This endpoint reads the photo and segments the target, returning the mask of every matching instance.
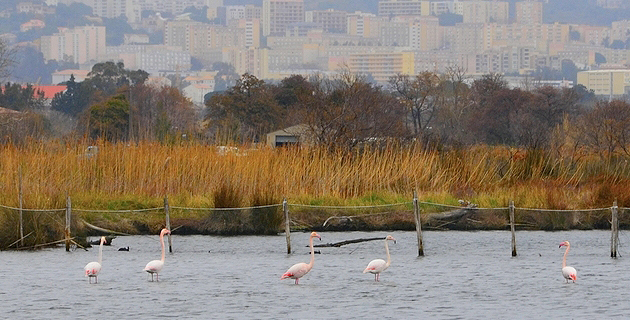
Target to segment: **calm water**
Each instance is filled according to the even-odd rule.
[[[595,319],[626,318],[630,316],[630,264],[623,246],[619,250],[624,256],[615,260],[609,258],[610,233],[603,231],[536,232],[517,232],[518,257],[512,259],[509,232],[424,232],[426,258],[417,258],[415,232],[390,232],[399,242],[390,245],[393,263],[382,275],[380,283],[374,283],[373,275],[360,273],[371,259],[385,258],[383,241],[375,241],[335,248],[321,248],[312,271],[296,286],[291,279],[279,281],[281,274],[296,262],[308,262],[307,233],[293,233],[294,254],[286,256],[284,236],[245,236],[241,237],[173,236],[174,254],[167,254],[165,267],[158,282],[149,282],[143,267],[150,260],[159,259],[160,249],[156,236],[117,237],[112,247],[104,247],[103,267],[97,284],[90,285],[83,275],[84,264],[97,259],[98,250],[66,252],[62,249],[52,249],[36,252],[0,252],[0,311],[6,318],[71,319],[75,318],[144,319],[151,317],[168,317],[214,319],[354,319],[362,318],[409,319],[427,318],[434,319],[541,319],[558,318]],[[571,241],[572,246],[567,263],[578,270],[578,284],[566,284],[560,272],[563,250],[557,245],[564,240]],[[338,233],[321,232],[323,243],[366,237],[383,236],[387,234],[358,232]],[[622,245],[630,240],[622,231],[620,238]],[[130,252],[118,252],[117,248],[131,246]]]

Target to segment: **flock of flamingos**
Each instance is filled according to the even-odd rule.
[[[292,266],[281,276],[280,280],[288,278],[295,279],[295,284],[299,284],[299,279],[305,275],[313,268],[314,262],[314,257],[313,238],[317,237],[321,240],[320,235],[313,231],[309,236],[310,258],[310,263],[298,263]],[[375,259],[370,262],[362,273],[371,273],[375,275],[375,281],[379,281],[380,277],[380,273],[387,269],[391,263],[391,259],[388,246],[388,241],[397,241],[389,234],[385,240],[385,246],[387,261],[380,259]],[[143,270],[151,274],[151,281],[154,281],[154,274],[156,281],[159,281],[159,274],[164,266],[165,256],[165,250],[164,235],[170,234],[170,230],[165,228],[160,231],[161,253],[161,260],[153,260],[148,263]],[[88,277],[90,284],[93,277],[97,284],[97,277],[102,267],[102,248],[106,238],[101,236],[99,248],[98,262],[90,262],[84,268],[86,277]],[[568,284],[569,279],[574,283],[577,281],[577,273],[575,268],[566,265],[566,258],[570,249],[570,245],[569,241],[563,241],[558,247],[566,246],[562,264],[562,274]]]

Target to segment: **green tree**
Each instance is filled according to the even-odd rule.
[[[103,138],[109,141],[125,140],[128,136],[129,122],[129,111],[130,107],[125,95],[120,94],[113,97],[101,104],[95,104],[88,109],[86,129],[90,137],[94,139]]]
[[[95,89],[101,91],[106,95],[113,95],[120,87],[144,83],[148,77],[148,73],[142,70],[137,70],[133,71],[124,68],[124,63],[120,62],[116,63],[110,61],[102,63],[98,63],[93,66],[91,71],[88,75],[89,79],[85,81]]]
[[[66,87],[66,91],[57,93],[52,100],[51,105],[52,110],[56,110],[74,117],[78,116],[89,104],[95,89],[88,84],[83,82],[79,83],[76,82],[73,74],[69,80],[70,81],[65,82]]]
[[[1,92],[0,93],[0,106],[10,109],[20,111],[24,111],[37,109],[41,109],[44,104],[44,96],[42,92],[37,92],[35,88],[30,84],[23,86],[21,84],[13,83],[6,83]]]
[[[282,126],[284,117],[283,109],[279,107],[273,95],[273,89],[263,81],[258,79],[254,76],[246,73],[237,82],[235,86],[229,89],[225,93],[212,96],[206,103],[208,111],[205,117],[208,129],[216,135],[223,128],[224,135],[226,131],[232,132],[225,139],[239,142],[250,141],[258,142],[267,133]],[[232,128],[228,131],[224,128]]]

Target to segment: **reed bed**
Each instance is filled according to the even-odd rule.
[[[621,206],[630,204],[630,168],[626,159],[602,159],[593,155],[586,155],[576,158],[542,151],[530,152],[509,148],[480,146],[444,152],[427,152],[413,146],[390,145],[383,147],[366,147],[352,151],[323,148],[289,148],[277,149],[243,146],[226,152],[211,146],[194,143],[168,145],[146,142],[136,144],[97,142],[98,154],[86,154],[86,145],[81,143],[47,142],[33,142],[22,146],[0,145],[0,205],[18,206],[18,171],[22,169],[24,208],[64,208],[66,195],[70,195],[74,208],[105,209],[139,209],[163,206],[163,197],[167,195],[172,206],[193,207],[226,207],[226,195],[230,197],[227,206],[247,206],[281,202],[283,196],[293,203],[320,205],[367,205],[410,201],[413,190],[417,190],[421,201],[456,204],[458,199],[464,199],[485,207],[505,207],[510,199],[519,207],[559,209],[579,209],[610,206],[616,198]]]

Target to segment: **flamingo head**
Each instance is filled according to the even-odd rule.
[[[386,240],[390,240],[395,242],[393,243],[396,244],[396,239],[392,237],[394,236],[389,235],[386,237]]]
[[[171,233],[170,230],[166,229],[168,228],[163,228],[161,231],[160,235],[162,235],[162,236],[166,234],[170,234]]]
[[[320,242],[321,240],[321,236],[314,231],[313,231],[310,236],[311,238],[315,238],[315,237],[319,238]]]
[[[569,241],[565,241],[561,243],[560,242],[559,248],[563,246],[568,246],[570,245]]]
[[[101,245],[102,244],[106,242],[106,237],[104,236],[102,236],[100,240]]]

